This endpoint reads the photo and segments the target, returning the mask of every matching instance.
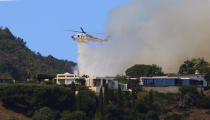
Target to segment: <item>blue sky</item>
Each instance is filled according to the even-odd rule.
[[[1,13],[0,18],[0,26],[7,27],[11,30],[14,35],[23,38],[27,42],[27,46],[32,50],[36,52],[40,52],[42,55],[46,56],[50,54],[57,58],[71,60],[77,62],[77,43],[71,39],[70,35],[74,34],[70,32],[66,32],[63,30],[70,29],[79,30],[80,25],[84,27],[86,31],[93,32],[104,32],[104,25],[108,17],[109,11],[113,8],[124,4],[130,1],[128,0],[19,0],[11,1],[7,2],[0,0],[0,9]]]

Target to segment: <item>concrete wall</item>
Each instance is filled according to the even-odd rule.
[[[144,86],[142,87],[144,91],[152,91],[150,90],[155,91],[162,93],[178,93],[179,91],[180,86],[174,86],[160,87],[154,87]],[[202,87],[197,87],[198,92],[200,92],[204,89]]]
[[[156,91],[162,93],[178,93],[179,91],[179,87],[178,86],[174,86],[160,87],[153,87],[143,86],[143,90],[148,91],[152,91],[150,90]]]

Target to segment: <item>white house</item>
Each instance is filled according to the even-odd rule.
[[[124,84],[114,80],[114,77],[90,77],[85,79],[86,81],[86,86],[90,88],[88,89],[90,89],[96,92],[97,93],[101,92],[100,91],[100,88],[104,86],[106,83],[110,89],[111,88],[117,89],[119,85],[119,88],[120,86],[122,91],[127,91],[127,84]]]
[[[61,85],[69,85],[73,82],[75,82],[75,80],[80,78],[77,71],[74,71],[74,74],[68,73],[61,74],[57,74],[55,80],[56,80],[56,84]]]

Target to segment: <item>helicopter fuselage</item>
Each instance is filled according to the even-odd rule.
[[[72,38],[80,42],[86,42],[91,41],[100,42],[104,42],[107,40],[102,40],[94,37],[85,33],[80,33],[73,35]]]

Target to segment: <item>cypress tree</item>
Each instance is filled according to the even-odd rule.
[[[104,103],[103,92],[102,87],[100,88],[99,99],[99,109],[101,113],[102,115],[103,113],[103,107]]]
[[[104,91],[104,103],[105,105],[108,104],[109,100],[108,85],[109,84],[105,84]]]
[[[71,87],[72,91],[74,91],[75,93],[76,89],[76,84],[75,86],[74,82],[72,82]]]
[[[117,98],[119,106],[120,107],[122,107],[122,93],[120,85],[118,85],[118,100]]]

